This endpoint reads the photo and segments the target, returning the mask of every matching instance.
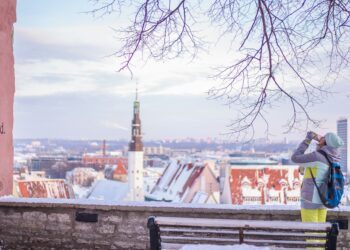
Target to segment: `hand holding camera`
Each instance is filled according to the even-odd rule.
[[[320,140],[320,136],[316,133],[312,131],[308,131],[310,132],[307,132],[306,138],[310,140],[310,141],[313,140],[319,141]]]

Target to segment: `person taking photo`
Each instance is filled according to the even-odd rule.
[[[321,192],[326,192],[329,167],[332,162],[339,162],[340,158],[339,149],[344,143],[341,138],[334,133],[328,133],[323,136],[321,136],[309,130],[306,137],[300,144],[293,154],[291,160],[295,163],[299,164],[304,171],[304,176],[301,188],[301,214],[302,222],[326,222],[327,209],[322,202],[312,177],[313,176],[317,185]],[[308,148],[312,140],[316,140],[318,143],[315,151],[305,154],[305,152]]]

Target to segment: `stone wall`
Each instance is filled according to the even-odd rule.
[[[0,203],[0,238],[3,242],[3,249],[147,249],[149,239],[146,225],[147,217],[152,215],[161,216],[207,217],[214,218],[250,219],[269,220],[299,220],[299,211],[297,207],[291,206],[276,206],[270,207],[250,206],[214,205],[196,205],[149,202],[129,203],[110,203],[87,200],[41,199],[29,199],[1,198]],[[339,210],[329,211],[328,219],[342,219],[347,221],[350,216],[350,207]],[[342,229],[338,241],[340,250],[350,249],[350,232]],[[80,222],[76,220],[76,213],[87,213],[97,216],[97,222]]]

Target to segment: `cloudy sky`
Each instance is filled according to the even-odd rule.
[[[110,56],[119,46],[112,28],[117,28],[126,23],[128,19],[114,15],[96,18],[84,13],[92,8],[91,3],[87,0],[62,0],[58,1],[36,0],[18,0],[17,19],[15,26],[16,93],[15,104],[15,138],[119,139],[129,139],[130,127],[136,80],[139,84],[143,127],[145,140],[156,139],[192,137],[196,138],[219,137],[229,131],[227,126],[236,114],[235,110],[229,108],[216,101],[208,100],[205,92],[217,83],[208,77],[213,66],[225,60],[228,51],[222,48],[211,47],[208,53],[202,53],[194,60],[182,58],[170,62],[134,61],[134,78],[127,72],[117,72],[117,59]],[[310,109],[315,118],[324,120],[323,127],[320,131],[335,130],[338,117],[350,115],[346,107],[350,105],[348,79],[342,78],[336,84],[333,89],[336,93],[326,99],[324,103]],[[287,135],[283,134],[287,110],[282,102],[279,107],[270,111],[268,117],[270,121],[273,141],[286,137],[296,139],[302,132]],[[257,124],[256,137],[264,137],[264,124]]]

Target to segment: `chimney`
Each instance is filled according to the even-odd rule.
[[[104,138],[102,146],[102,154],[104,158],[106,155],[106,141]]]

